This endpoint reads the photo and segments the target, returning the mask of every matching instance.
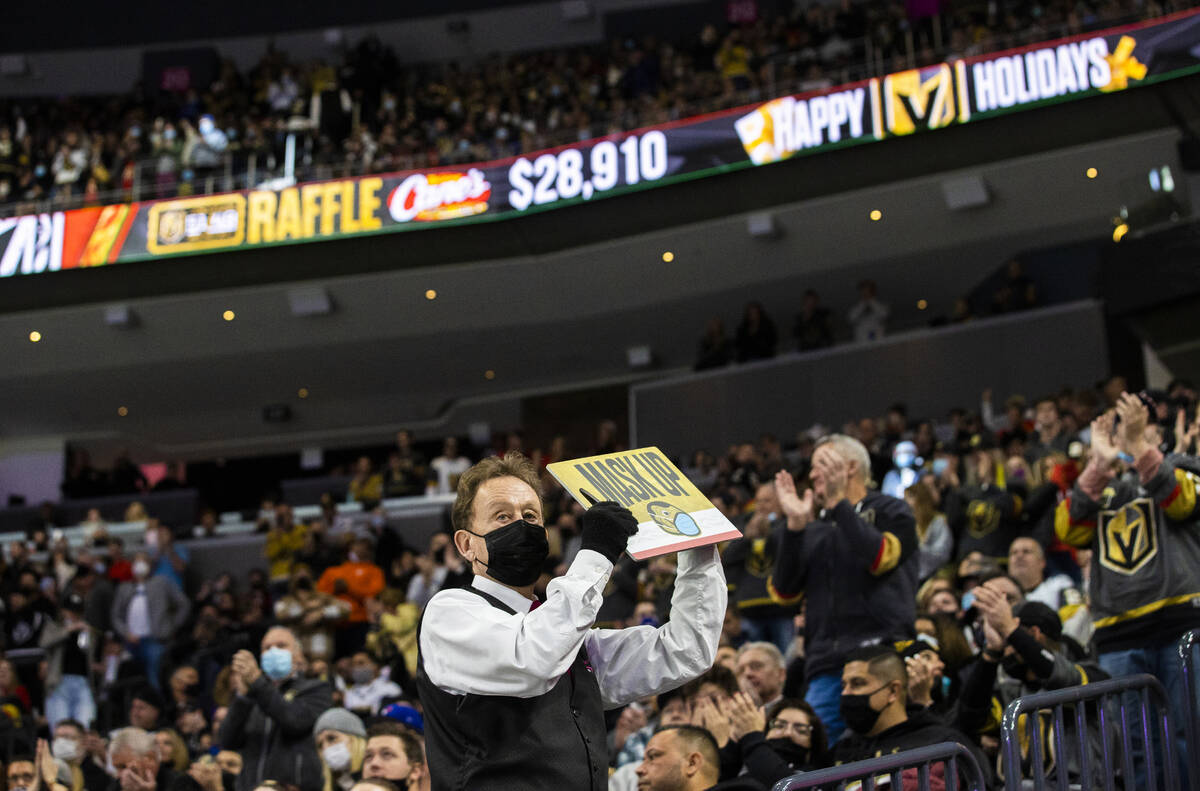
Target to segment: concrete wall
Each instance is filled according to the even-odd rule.
[[[872,344],[851,344],[814,352],[789,354],[767,361],[718,369],[635,386],[630,395],[631,438],[635,447],[656,445],[674,457],[685,457],[700,448],[718,452],[734,442],[751,440],[768,431],[787,441],[816,422],[835,428],[850,419],[882,414],[892,402],[905,402],[911,417],[943,418],[955,405],[977,411],[981,389],[992,388],[998,402],[1014,392],[1033,397],[1069,386],[1090,386],[1107,374],[1107,349],[1102,308],[1099,302],[1083,301],[949,327],[906,332]]]

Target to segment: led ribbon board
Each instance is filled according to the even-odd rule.
[[[1200,71],[1200,9],[1144,23],[900,72],[818,92],[785,96],[759,104],[487,163],[304,184],[296,186],[45,213],[0,219],[0,278],[172,256],[235,250],[505,219],[722,172],[774,163],[798,156],[924,132],[1053,103],[1119,91]]]

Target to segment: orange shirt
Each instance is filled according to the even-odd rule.
[[[385,585],[383,572],[379,567],[371,563],[357,562],[346,562],[341,565],[329,568],[322,575],[317,583],[317,589],[322,592],[336,596],[350,605],[351,609],[347,620],[352,623],[366,622],[368,617],[363,601],[376,596],[383,591]],[[341,593],[334,592],[337,580],[345,581],[345,591]]]

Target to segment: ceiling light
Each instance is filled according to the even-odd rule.
[[[495,378],[495,371],[490,369],[489,369],[484,372],[485,379],[491,380]]]
[[[1097,168],[1093,167],[1089,167],[1085,172],[1088,179],[1094,179],[1098,176],[1098,172]]]
[[[117,411],[119,416],[124,417],[128,415],[128,408],[125,406],[120,406]]]
[[[668,264],[674,260],[674,253],[670,251],[665,251],[662,255],[662,260]]]
[[[234,311],[228,309],[223,312],[222,316],[225,321],[233,321],[235,317]]]
[[[870,221],[879,221],[882,217],[881,211],[877,209],[872,209],[869,214]]]
[[[307,398],[309,394],[309,390],[304,387],[300,387],[297,394],[299,398],[303,399]]]
[[[918,310],[925,310],[928,306],[928,302],[924,299],[918,299],[917,306]]]
[[[36,330],[29,332],[29,340],[34,343],[38,342],[43,338],[40,332]]]
[[[431,301],[437,299],[437,291],[433,289],[428,289],[425,293],[425,298]]]

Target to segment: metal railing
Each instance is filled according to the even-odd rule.
[[[1197,662],[1197,653],[1200,649],[1200,630],[1192,630],[1183,636],[1178,645],[1178,651],[1182,672],[1182,683],[1186,704],[1187,715],[1184,724],[1188,752],[1187,761],[1190,783],[1193,789],[1200,788],[1200,702],[1197,698],[1196,670]]]
[[[1032,787],[1034,791],[1101,788],[1114,791],[1119,769],[1122,787],[1159,791],[1159,771],[1161,767],[1162,791],[1179,791],[1180,787],[1166,694],[1160,682],[1151,675],[1141,674],[1025,696],[1012,701],[1004,712],[1001,729],[1001,749],[1004,757],[1006,790],[1011,791]],[[1048,710],[1052,716],[1052,729],[1047,746],[1053,749],[1054,765],[1048,776],[1040,715]],[[1100,767],[1093,767],[1093,749],[1098,747]],[[1097,722],[1089,723],[1089,707],[1094,708]],[[1068,744],[1068,725],[1073,726],[1073,744]],[[1070,755],[1077,759],[1075,772],[1070,771]],[[1022,756],[1022,742],[1028,744],[1028,755]]]
[[[983,771],[971,752],[961,744],[945,742],[888,755],[799,774],[781,780],[773,787],[773,791],[804,791],[808,789],[845,789],[848,783],[861,783],[861,791],[874,791],[877,783],[883,785],[881,778],[886,778],[888,788],[899,791],[905,787],[903,776],[905,771],[915,771],[918,790],[929,791],[934,767],[943,766],[944,786],[947,791],[981,791],[985,788]],[[965,782],[960,783],[960,771],[965,778]]]

